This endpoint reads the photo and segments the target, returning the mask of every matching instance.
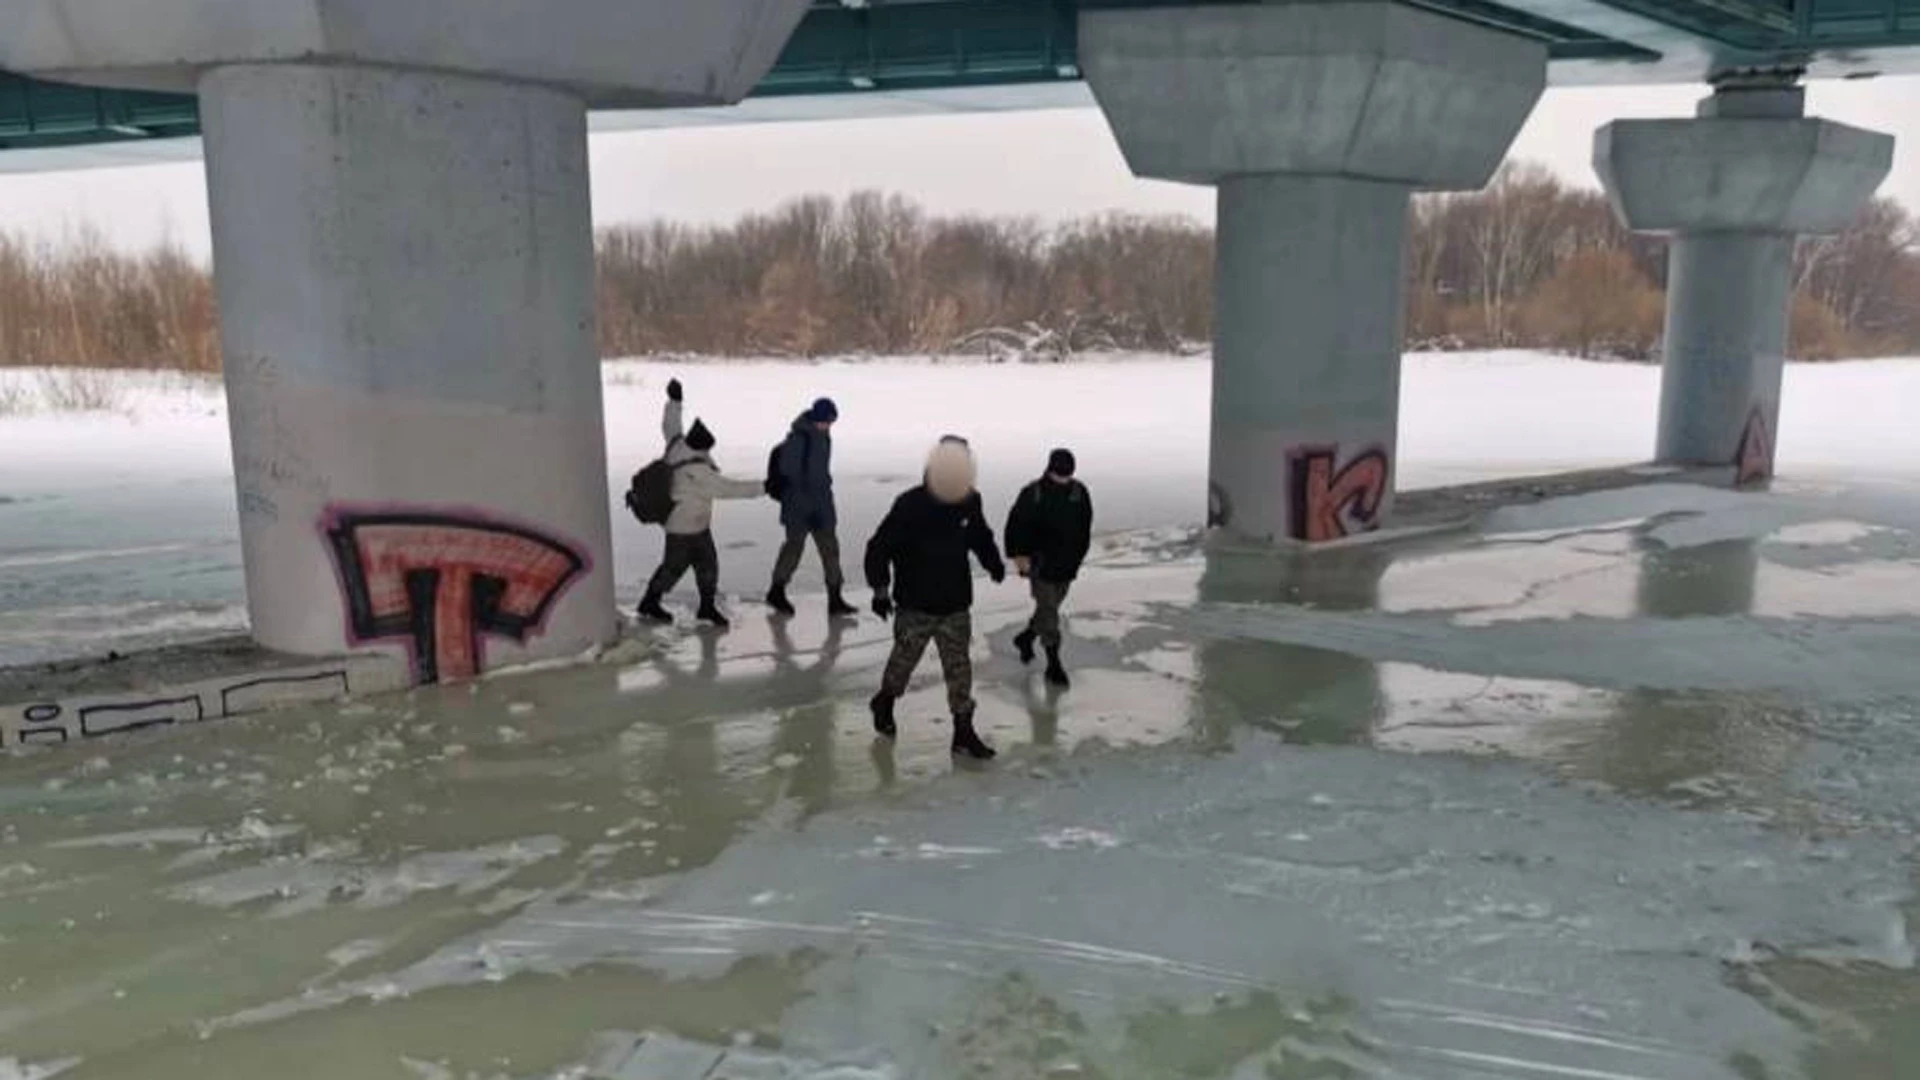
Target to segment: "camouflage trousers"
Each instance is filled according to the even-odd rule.
[[[914,672],[930,643],[937,647],[950,708],[955,717],[970,717],[973,712],[971,656],[971,618],[968,612],[937,616],[900,608],[894,617],[894,645],[884,670],[882,693],[893,698],[904,696]]]
[[[1035,604],[1035,611],[1028,624],[1028,630],[1047,650],[1058,650],[1062,645],[1061,609],[1070,589],[1070,583],[1044,581],[1035,577],[1031,583],[1031,594]]]

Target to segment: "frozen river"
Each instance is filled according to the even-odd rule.
[[[1110,536],[1072,606],[1073,691],[1053,697],[1008,655],[1022,602],[1012,587],[982,593],[981,727],[1007,751],[991,770],[953,768],[931,667],[904,703],[898,748],[874,744],[863,707],[884,656],[885,629],[870,618],[834,637],[812,614],[776,625],[748,607],[730,636],[672,635],[598,665],[0,759],[0,1076],[166,1080],[209,1077],[939,1080],[950,1077],[1868,1080],[1920,1075],[1920,984],[1908,931],[1920,803],[1920,477],[1899,431],[1846,479],[1829,461],[1874,438],[1875,398],[1823,442],[1814,394],[1789,395],[1781,445],[1789,476],[1768,496],[1657,486],[1502,511],[1481,535],[1289,560],[1198,556],[1181,528],[1204,368],[1148,361],[1103,372],[1130,402],[1159,379],[1161,397],[1098,428],[1069,407],[1058,422],[1114,462],[1101,487]],[[88,555],[43,539],[39,566],[70,574],[48,605],[129,604],[126,581],[149,581],[149,557],[99,552],[158,547],[184,592],[141,601],[169,605],[233,572],[208,526],[128,508],[182,505],[164,486],[222,481],[180,476],[194,429],[178,417],[144,421],[176,432],[112,486],[76,484],[98,447],[72,449],[51,491],[0,471],[10,512],[87,504],[102,544]],[[1576,368],[1564,424],[1532,427],[1544,465],[1563,466],[1562,443],[1631,458],[1585,407],[1647,395],[1644,369]],[[1482,406],[1449,451],[1445,414],[1410,415],[1408,469],[1436,483],[1511,465],[1486,453],[1511,411]],[[1489,357],[1452,372],[1417,363],[1408,384],[1440,395],[1452,379],[1545,386],[1557,363]],[[990,485],[1028,471],[995,463],[1051,442],[979,394]],[[848,493],[895,482],[867,462],[918,454],[919,430],[866,449],[849,433]],[[732,585],[753,589],[767,542],[743,519]],[[968,372],[1017,403],[1052,372]],[[776,379],[780,369],[737,368],[688,379]],[[759,426],[747,407],[716,430]],[[647,552],[622,548],[628,580]]]

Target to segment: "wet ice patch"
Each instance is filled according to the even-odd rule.
[[[1806,517],[1808,511],[1796,505],[1772,497],[1748,494],[1739,497],[1748,500],[1740,505],[1712,507],[1708,512],[1678,514],[1648,530],[1645,536],[1649,542],[1674,550],[1703,547],[1711,544],[1755,540],[1775,533]]]
[[[760,829],[703,869],[651,883],[638,893],[542,900],[505,922],[399,971],[319,989],[228,1023],[532,972],[561,973],[614,962],[681,978],[718,978],[749,956],[809,956],[807,991],[780,1021],[784,1050],[807,1059],[942,1063],[930,1075],[950,1075],[945,1054],[973,1044],[994,1076],[1029,1068],[1038,1041],[996,1044],[1005,1026],[1052,1013],[1048,1050],[1125,1077],[1182,1073],[1126,1065],[1132,1055],[1232,1053],[1204,1076],[1271,1068],[1304,1052],[1352,1054],[1361,1075],[1470,1076],[1496,1058],[1527,1075],[1723,1077],[1734,1053],[1788,1062],[1806,1034],[1724,980],[1721,962],[1753,952],[1892,966],[1911,964],[1900,908],[1909,894],[1901,847],[1866,835],[1837,850],[1722,815],[1677,812],[1559,786],[1520,766],[1452,759],[1407,759],[1353,748],[1302,752],[1250,735],[1232,756],[1160,754],[1114,758],[1068,785],[1010,777],[948,784],[876,838],[858,811],[814,816],[803,831]]]
[[[1616,689],[1769,690],[1800,697],[1847,701],[1920,692],[1920,671],[1911,659],[1920,640],[1920,629],[1906,621],[1825,621],[1808,623],[1741,616],[1654,620],[1580,618],[1499,622],[1475,627],[1442,616],[1335,612],[1248,605],[1218,605],[1198,609],[1185,619],[1192,632],[1207,638],[1256,640],[1317,648],[1378,661],[1399,661],[1447,671],[1566,681]]]
[[[1780,619],[1920,617],[1920,564],[1905,561],[1859,560],[1812,570],[1763,561],[1754,573],[1751,610],[1754,615]]]
[[[1504,545],[1398,560],[1383,573],[1379,587],[1379,610],[1393,612],[1462,610],[1496,610],[1524,604],[1546,588],[1586,576],[1604,574],[1622,564],[1619,555],[1588,552],[1566,543],[1549,543],[1520,552]]]
[[[1558,497],[1530,504],[1497,508],[1483,519],[1482,532],[1505,539],[1516,538],[1505,534],[1535,534],[1618,526],[1672,514],[1698,514],[1720,511],[1739,511],[1750,505],[1752,500],[1766,496],[1682,483],[1648,485]]]

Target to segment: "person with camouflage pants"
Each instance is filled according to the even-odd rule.
[[[997,584],[1005,580],[1006,570],[975,485],[976,469],[971,451],[963,439],[951,435],[942,439],[929,457],[923,484],[899,496],[866,547],[865,574],[874,592],[873,611],[883,619],[894,618],[894,646],[884,671],[880,690],[870,702],[876,731],[888,740],[898,734],[893,705],[906,693],[914,671],[930,643],[937,647],[954,724],[952,750],[957,755],[985,761],[996,754],[975,732],[971,660],[972,554]]]

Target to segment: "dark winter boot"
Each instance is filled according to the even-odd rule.
[[[857,618],[858,610],[845,601],[840,590],[832,590],[829,595],[828,613],[831,618],[838,619],[846,619]]]
[[[973,718],[971,714],[954,716],[954,730],[952,742],[952,755],[980,761],[993,760],[997,752],[980,738],[973,725]]]
[[[897,726],[894,715],[894,698],[883,691],[874,696],[870,702],[875,732],[886,739],[894,739],[897,734]]]
[[[1016,635],[1013,642],[1022,664],[1030,664],[1035,658],[1035,642],[1036,636],[1030,628]]]
[[[1069,677],[1061,661],[1058,648],[1049,648],[1047,652],[1048,664],[1044,676],[1047,683],[1062,690],[1071,686]]]
[[[672,624],[673,616],[662,607],[660,595],[648,593],[638,606],[637,615],[642,621],[660,624]]]
[[[783,616],[792,617],[795,613],[795,609],[787,596],[785,586],[776,584],[770,590],[766,598],[766,604],[777,613]]]
[[[730,627],[730,621],[719,609],[714,597],[704,597],[696,614],[696,620],[710,624],[719,629],[726,629]]]

